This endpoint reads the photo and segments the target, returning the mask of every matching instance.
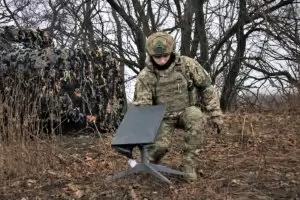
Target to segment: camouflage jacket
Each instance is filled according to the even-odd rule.
[[[173,112],[181,112],[185,107],[197,105],[197,101],[200,97],[203,106],[206,112],[208,112],[210,116],[215,117],[222,116],[219,99],[215,89],[211,84],[211,79],[208,74],[198,62],[193,59],[186,56],[180,56],[176,54],[175,60],[167,70],[157,70],[153,65],[149,57],[146,60],[146,66],[138,75],[136,82],[133,105],[153,105],[162,103],[167,105],[167,114],[172,115]],[[183,75],[180,77],[179,73],[175,72],[179,72]],[[161,82],[162,76],[163,80]]]

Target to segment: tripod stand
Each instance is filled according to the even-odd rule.
[[[147,145],[139,145],[139,149],[141,154],[141,162],[136,165],[132,168],[131,168],[126,171],[124,171],[120,172],[113,176],[108,179],[110,180],[114,180],[137,173],[141,172],[148,173],[153,175],[162,181],[166,182],[170,184],[171,184],[171,181],[162,174],[160,172],[171,174],[179,175],[183,175],[185,173],[160,165],[154,164],[149,162],[148,157],[147,149]]]
[[[126,153],[127,155],[131,155],[132,148],[134,146],[138,146],[141,156],[141,161],[136,165],[132,168],[118,173],[107,179],[109,180],[114,180],[130,175],[141,172],[143,172],[151,174],[163,181],[171,184],[171,181],[165,177],[162,173],[181,175],[185,173],[160,165],[154,164],[149,162],[147,150],[147,146],[155,142],[156,137],[159,132],[160,125],[165,111],[165,105],[156,105],[154,106],[143,106],[133,107],[128,110],[117,131],[115,137],[112,142],[112,147],[123,147],[127,145],[132,147]]]

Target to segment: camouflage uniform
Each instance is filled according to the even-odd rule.
[[[209,116],[217,121],[220,128],[222,124],[222,113],[220,109],[218,97],[214,88],[211,84],[211,80],[207,72],[202,68],[198,62],[188,57],[175,54],[175,59],[166,70],[158,70],[153,64],[150,56],[156,53],[151,51],[153,45],[149,42],[159,44],[157,53],[173,52],[174,46],[168,47],[172,42],[168,41],[170,36],[166,35],[166,39],[163,37],[165,33],[156,33],[149,37],[147,45],[149,56],[146,60],[146,66],[138,75],[136,84],[133,105],[147,105],[166,104],[166,112],[161,127],[161,131],[155,144],[150,146],[149,151],[150,160],[157,162],[165,155],[168,150],[173,132],[176,127],[182,127],[186,132],[185,137],[185,143],[183,151],[183,169],[186,175],[185,178],[188,180],[195,180],[197,177],[195,170],[196,165],[195,160],[196,151],[203,146],[205,137],[205,125]],[[201,94],[201,100],[204,106],[205,114],[197,105],[199,94]],[[150,38],[156,35],[159,35],[154,40]],[[160,50],[165,49],[166,51]]]

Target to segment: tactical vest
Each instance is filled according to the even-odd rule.
[[[166,115],[175,115],[183,111],[187,107],[191,106],[191,90],[192,84],[191,80],[187,76],[187,70],[182,64],[178,64],[174,63],[167,69],[162,71],[154,69],[154,73],[157,78],[157,82],[155,86],[154,97],[154,104],[166,104]]]

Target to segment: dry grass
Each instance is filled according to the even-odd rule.
[[[33,89],[29,87],[25,87],[26,84],[14,83],[12,80],[10,88],[15,88],[11,90],[7,88],[0,98],[0,175],[0,179],[9,181],[16,178],[32,176],[33,177],[38,177],[46,170],[52,168],[55,153],[53,150],[54,145],[48,134],[46,135],[43,131],[42,120],[39,114],[40,95],[36,93],[38,88]]]
[[[238,110],[257,113],[257,112],[280,113],[300,112],[300,96],[298,93],[294,92],[295,93],[281,94],[268,95],[248,96],[241,96],[237,107],[235,107],[235,110]]]
[[[148,175],[138,175],[111,182],[105,180],[107,176],[128,168],[127,160],[113,150],[110,146],[112,137],[104,134],[103,138],[87,136],[74,137],[68,136],[57,136],[50,139],[40,139],[37,130],[39,130],[34,122],[24,130],[24,121],[15,117],[17,112],[10,111],[11,117],[15,119],[14,123],[7,123],[6,127],[2,124],[0,129],[5,130],[5,135],[9,134],[9,140],[1,140],[0,147],[0,175],[1,181],[0,199],[19,199],[23,198],[32,199],[38,198],[43,199],[132,199],[136,200],[143,199],[189,199],[300,199],[300,113],[295,108],[279,112],[235,112],[226,114],[227,134],[222,137],[213,135],[208,136],[207,145],[200,153],[198,158],[199,168],[198,174],[200,179],[196,182],[191,184],[186,183],[179,177],[173,176],[169,177],[173,184],[169,186]],[[172,145],[169,153],[163,161],[163,164],[175,168],[180,168],[184,132],[178,129],[173,138]],[[27,137],[26,132],[36,137]],[[7,104],[13,107],[16,103]],[[36,113],[32,109],[30,113]]]

